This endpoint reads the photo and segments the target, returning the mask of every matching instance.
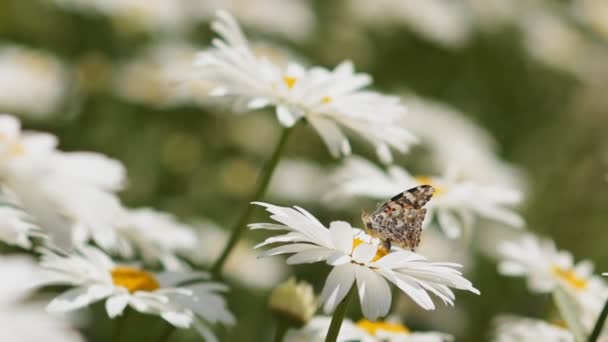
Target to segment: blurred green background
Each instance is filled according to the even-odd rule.
[[[359,70],[373,75],[377,89],[391,93],[409,92],[453,106],[490,132],[498,143],[500,157],[521,168],[527,176],[526,201],[521,209],[530,229],[553,238],[561,248],[572,251],[577,259],[587,258],[595,262],[597,272],[608,271],[608,95],[608,54],[598,54],[606,48],[608,39],[568,11],[572,3],[566,1],[538,2],[537,14],[551,13],[572,26],[589,45],[582,55],[595,60],[571,60],[576,64],[597,63],[592,72],[582,75],[531,55],[518,17],[489,27],[472,14],[469,18],[471,31],[464,43],[453,46],[438,43],[404,23],[376,24],[360,21],[347,9],[348,1],[317,1],[306,3],[315,15],[314,29],[306,39],[293,39],[245,25],[247,35],[285,47],[309,62],[330,67],[344,59],[352,59]],[[212,36],[207,20],[200,20],[186,29],[175,31],[138,29],[132,22],[92,11],[71,10],[49,0],[1,0],[0,5],[0,45],[40,50],[56,57],[63,64],[67,87],[57,106],[41,116],[0,103],[0,110],[21,116],[27,129],[48,131],[59,136],[61,150],[95,150],[122,161],[127,166],[129,183],[121,197],[128,206],[150,206],[170,212],[187,221],[206,216],[226,228],[231,227],[253,188],[257,174],[281,132],[271,113],[262,111],[240,116],[232,115],[228,109],[184,103],[163,106],[131,100],[117,93],[114,73],[123,61],[133,59],[160,42],[187,42],[199,50],[207,46]],[[482,293],[481,297],[457,292],[458,321],[448,326],[411,309],[402,318],[411,328],[440,330],[456,334],[458,341],[482,341],[488,339],[490,320],[498,313],[507,312],[542,317],[551,309],[550,299],[528,293],[522,280],[503,277],[497,274],[495,262],[478,252],[466,275]],[[246,285],[232,282],[228,301],[239,322],[236,328],[219,332],[224,341],[267,341],[272,333],[273,322],[266,310],[267,291],[248,289]],[[313,131],[303,125],[289,141],[286,155],[306,159],[325,165],[337,165]],[[325,222],[339,218],[358,222],[359,207],[336,211],[319,203],[305,206]],[[295,273],[320,289],[328,267],[314,265],[295,268]],[[149,317],[135,317],[146,322],[132,340],[144,341],[160,321]],[[86,330],[92,341],[103,340],[105,323]],[[354,150],[371,156],[370,148],[358,143]],[[416,159],[406,154],[398,162],[410,166]],[[255,222],[266,219],[261,210],[257,210]],[[25,93],[27,101],[37,102],[36,95]],[[472,2],[463,1],[464,8],[473,9]],[[248,234],[253,241],[261,238],[261,234]],[[174,334],[175,342],[189,333]],[[279,204],[290,205],[299,203],[275,200]],[[360,318],[355,308],[350,317]],[[164,94],[162,89],[156,89],[158,98]],[[440,312],[456,309],[441,307]]]

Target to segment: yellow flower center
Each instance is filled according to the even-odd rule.
[[[378,248],[376,254],[372,260],[373,261],[375,262],[389,253],[383,246],[378,246]],[[353,240],[353,245],[352,250],[354,253],[354,251],[360,244],[365,243],[362,239],[356,238],[354,239]]]
[[[117,266],[111,272],[112,280],[114,285],[123,287],[132,293],[138,291],[148,291],[148,292],[156,290],[160,288],[160,284],[151,273],[136,268],[125,266]]]
[[[373,322],[365,319],[361,319],[356,323],[357,327],[364,330],[370,334],[375,336],[378,331],[383,331],[392,333],[396,333],[409,334],[410,330],[405,326],[401,324],[397,323],[392,323],[379,321]]]
[[[283,79],[284,83],[286,84],[289,89],[292,89],[295,85],[297,81],[297,78],[288,76],[284,76]]]
[[[415,177],[415,181],[420,185],[431,185],[435,190],[434,194],[435,196],[439,196],[445,193],[447,190],[445,186],[441,185],[434,181],[431,177],[424,175],[419,175]]]
[[[329,96],[324,96],[323,98],[322,96],[321,102],[324,104],[328,104],[332,102],[332,98]]]
[[[555,275],[566,282],[568,284],[576,289],[583,290],[588,286],[588,280],[580,277],[571,269],[565,269],[558,266],[553,266],[552,270]]]

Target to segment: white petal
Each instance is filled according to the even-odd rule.
[[[378,247],[367,243],[361,243],[353,252],[352,257],[354,261],[361,263],[366,263],[371,261],[375,257]]]
[[[391,299],[391,292],[386,280],[368,268],[363,266],[356,266],[355,273],[360,301],[362,310],[365,317],[373,321],[378,319],[378,317],[387,315],[390,309]]]
[[[379,271],[383,276],[396,285],[419,305],[426,310],[432,310],[436,308],[432,300],[426,291],[422,288],[414,281],[409,277],[392,272],[386,271]]]
[[[47,309],[50,312],[62,312],[77,309],[88,305],[110,295],[113,290],[109,287],[91,286],[79,287],[71,289],[63,293],[54,299],[48,304]]]
[[[276,110],[276,114],[279,121],[282,125],[286,127],[290,127],[294,125],[296,121],[296,115],[292,114],[292,113],[287,107],[283,106],[277,106]]]
[[[193,317],[185,313],[172,311],[167,312],[162,312],[161,317],[174,326],[180,328],[189,328],[193,321]]]
[[[253,98],[248,102],[247,107],[250,109],[259,109],[269,105],[270,101],[268,99],[264,98]]]
[[[341,265],[349,262],[352,260],[350,256],[340,251],[332,251],[328,256],[326,261],[328,265],[335,266]]]
[[[296,253],[312,249],[319,247],[313,244],[297,243],[292,243],[294,244],[289,244],[270,249],[262,253],[259,257],[264,257],[290,253]]]
[[[194,322],[194,327],[197,332],[202,336],[205,342],[218,342],[217,338],[216,337],[213,333],[204,323],[197,321]]]
[[[329,256],[332,251],[324,247],[316,247],[297,253],[293,255],[286,260],[286,263],[290,265],[296,264],[307,263],[311,263],[318,262],[324,260]]]
[[[114,318],[122,314],[129,301],[129,294],[122,294],[113,296],[107,299],[105,305],[107,313],[110,318]]]
[[[349,223],[342,221],[334,221],[330,223],[330,228],[331,238],[335,249],[336,249],[344,253],[349,254],[352,252],[353,238],[353,230]]]
[[[448,238],[453,239],[459,238],[462,232],[462,228],[456,217],[452,213],[445,209],[438,209],[436,211],[439,224],[444,232]]]
[[[343,265],[334,267],[328,276],[321,294],[321,299],[324,303],[324,312],[328,314],[334,311],[337,305],[341,302],[353,285],[354,279],[354,266],[350,264]]]
[[[331,120],[318,116],[308,116],[308,121],[316,130],[328,148],[332,156],[337,158],[341,155],[350,155],[351,151],[350,145],[347,138],[337,125]]]

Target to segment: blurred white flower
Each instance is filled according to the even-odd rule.
[[[521,277],[525,277],[530,291],[538,293],[550,293],[558,286],[562,287],[575,300],[579,307],[581,315],[581,321],[588,330],[592,328],[604,304],[608,298],[608,287],[602,278],[593,274],[593,264],[589,261],[582,261],[575,264],[572,256],[569,252],[557,249],[553,241],[546,239],[540,239],[533,235],[527,234],[518,241],[507,241],[498,245],[498,250],[502,258],[498,266],[499,271],[502,275]]]
[[[573,8],[573,12],[585,23],[596,32],[605,37],[603,38],[608,38],[608,2],[601,0],[577,0],[572,2]]]
[[[438,170],[445,170],[456,165],[461,176],[465,179],[485,184],[495,184],[513,187],[522,190],[526,188],[522,172],[498,157],[497,144],[489,132],[471,120],[463,113],[445,104],[420,97],[411,95],[403,96],[403,101],[408,104],[408,125],[416,136],[420,137],[421,145],[430,149],[431,165]]]
[[[583,261],[575,264],[572,256],[569,252],[557,250],[554,242],[548,239],[540,239],[531,234],[527,234],[518,241],[504,241],[497,246],[500,254],[499,272],[505,275],[526,277],[529,289],[534,292],[541,293],[551,292],[559,283],[578,292],[586,289],[593,274],[593,267],[590,261]]]
[[[296,0],[208,0],[204,1],[192,0],[185,0],[187,4],[189,14],[197,19],[210,20],[212,19],[217,10],[225,10],[231,13],[242,22],[246,26],[262,31],[279,35],[295,40],[299,40],[309,37],[315,27],[315,16],[308,2]]]
[[[522,200],[519,192],[509,188],[498,186],[483,186],[470,181],[460,181],[455,172],[448,172],[444,177],[433,177],[424,175],[412,176],[404,169],[395,165],[389,166],[386,172],[371,162],[361,158],[354,157],[346,160],[343,166],[336,171],[334,177],[337,188],[327,195],[331,198],[335,197],[348,198],[354,196],[363,196],[381,200],[385,200],[404,190],[420,185],[427,184],[436,188],[433,198],[426,206],[428,213],[425,219],[424,226],[428,226],[433,218],[437,219],[438,224],[448,237],[453,238],[459,237],[464,229],[472,226],[477,217],[493,220],[518,228],[524,225],[523,219],[511,208]]]
[[[174,271],[183,270],[188,267],[176,255],[180,253],[184,254],[200,246],[200,242],[197,235],[192,227],[181,223],[173,216],[167,213],[159,212],[149,208],[141,208],[137,209],[126,209],[116,224],[116,232],[121,240],[120,251],[122,256],[130,259],[138,256],[145,264],[152,264],[160,262],[166,270]]]
[[[256,253],[252,250],[254,243],[245,239],[240,239],[227,261],[224,270],[225,275],[230,279],[249,287],[264,289],[269,289],[274,287],[278,283],[286,278],[288,270],[284,263],[278,260],[272,259],[259,260]],[[228,240],[229,236],[229,232],[208,221],[203,221],[193,225],[198,233],[198,239],[204,247],[191,250],[187,255],[191,260],[201,264],[211,264],[217,260]]]
[[[374,322],[364,319],[354,323],[348,319],[344,319],[337,341],[342,342],[352,341],[369,342],[440,342],[451,341],[454,339],[449,335],[436,332],[413,332],[406,326],[396,321],[391,320]],[[286,342],[320,342],[324,341],[331,321],[330,317],[317,316],[311,320],[307,326],[297,330],[293,329],[288,332],[285,339]]]
[[[273,175],[268,192],[273,198],[284,199],[300,203],[318,203],[318,201],[327,191],[330,187],[329,179],[326,177],[327,171],[324,167],[311,161],[302,159],[290,159],[282,158]]]
[[[82,12],[91,12],[101,14],[112,18],[118,29],[130,31],[135,30],[178,32],[192,29],[199,23],[203,21],[209,21],[213,16],[216,10],[223,9],[230,11],[247,25],[258,30],[283,36],[290,39],[297,40],[307,38],[313,31],[316,18],[309,3],[297,0],[208,0],[202,1],[192,0],[49,0],[66,9]]]
[[[196,47],[183,43],[170,42],[153,46],[131,60],[122,63],[117,69],[114,78],[115,90],[120,96],[132,101],[149,105],[161,107],[173,106],[188,103],[199,103],[208,98],[208,93],[212,86],[210,83],[191,77],[192,63],[197,52]]]
[[[445,0],[428,0],[424,1],[408,0],[377,0],[373,1],[359,0],[346,1],[348,12],[354,19],[372,24],[385,26],[389,23],[394,24],[404,24],[409,26],[411,30],[427,39],[439,44],[450,47],[463,46],[469,39],[473,30],[469,12],[466,6],[461,2]]]
[[[498,342],[536,342],[541,341],[564,342],[575,342],[574,335],[569,331],[563,327],[545,322],[541,320],[506,315],[500,316],[495,320],[495,328],[494,337],[491,341]]]
[[[524,36],[525,42],[525,46],[530,54],[539,61],[553,67],[561,69],[579,76],[584,76],[592,70],[588,70],[589,64],[589,55],[591,51],[591,46],[582,33],[559,15],[545,10],[527,14],[521,22],[521,26]]]
[[[138,0],[49,0],[66,9],[82,12],[92,12],[108,16],[114,19],[116,24],[121,25],[120,28],[137,30],[141,29],[148,30],[180,30],[187,26],[187,12],[181,0],[148,0],[144,1]]]
[[[47,341],[52,342],[80,342],[84,340],[66,321],[45,312],[44,307],[38,302],[24,301],[30,293],[31,285],[35,278],[37,270],[33,260],[25,257],[7,256],[0,256],[0,274],[2,278],[0,285],[0,321],[3,327],[0,331],[0,341],[31,342]]]
[[[40,118],[47,116],[57,110],[67,90],[67,76],[65,68],[59,60],[47,53],[15,46],[0,46],[0,112],[8,111]]]
[[[361,319],[356,324],[357,328],[364,331],[377,342],[440,342],[453,341],[453,337],[447,334],[436,332],[413,332],[406,326],[395,319],[389,319],[385,321],[379,321],[373,322],[365,319]]]
[[[0,204],[0,241],[1,241],[10,245],[15,245],[27,249],[32,248],[32,242],[30,241],[30,237],[41,236],[40,228],[33,224],[24,212],[16,208],[4,204]]]
[[[121,316],[127,305],[140,312],[159,316],[174,326],[180,328],[194,327],[208,342],[217,340],[207,325],[219,322],[228,325],[234,324],[234,317],[227,309],[223,298],[219,293],[228,290],[222,283],[199,282],[194,285],[178,287],[177,284],[185,281],[207,277],[207,275],[198,273],[183,274],[171,273],[156,275],[135,267],[117,265],[105,254],[100,250],[89,246],[84,246],[71,254],[43,249],[40,264],[42,271],[40,278],[37,282],[37,286],[56,285],[67,285],[73,287],[51,301],[46,308],[51,312],[64,312],[79,309],[101,300],[105,300],[105,307],[109,318]]]
[[[216,83],[217,87],[212,90],[211,94],[217,96],[234,96],[240,101],[246,102],[248,109],[257,109],[269,106],[275,107],[278,120],[286,127],[292,126],[296,121],[305,118],[319,134],[333,156],[347,155],[351,153],[350,143],[339,126],[355,132],[375,146],[380,157],[384,160],[391,160],[389,146],[403,152],[416,140],[407,130],[396,124],[404,119],[405,109],[396,98],[361,89],[372,83],[369,75],[355,73],[351,62],[343,62],[333,70],[317,67],[308,69],[296,63],[290,63],[285,67],[274,64],[267,58],[256,56],[251,49],[248,42],[234,18],[226,12],[219,10],[217,19],[211,27],[222,37],[213,41],[214,49],[202,52],[195,62],[201,78]]]
[[[332,317],[316,316],[305,326],[299,329],[290,329],[285,336],[284,341],[287,342],[324,342],[328,331]],[[338,342],[348,342],[352,341],[369,342],[377,342],[365,332],[360,329],[350,320],[346,318],[343,321],[337,339]]]
[[[284,243],[284,245],[265,251],[262,257],[284,254],[294,254],[287,259],[287,264],[299,264],[325,261],[328,265],[333,266],[321,294],[325,313],[331,313],[347,294],[356,281],[363,314],[368,318],[374,320],[387,314],[390,308],[391,296],[389,282],[394,284],[424,309],[433,310],[435,306],[428,292],[435,294],[446,304],[453,305],[455,296],[449,287],[470,291],[479,295],[478,290],[456,270],[460,265],[447,262],[429,262],[422,256],[412,252],[402,250],[395,247],[389,251],[380,246],[379,242],[344,221],[333,221],[328,229],[309,213],[299,207],[291,208],[276,206],[264,203],[254,203],[265,207],[271,214],[271,218],[279,223],[259,223],[250,225],[251,229],[286,230],[288,233],[271,237],[256,246],[256,248],[275,243]]]
[[[96,153],[80,152],[65,153],[57,150],[57,141],[55,136],[44,133],[21,131],[20,122],[14,117],[7,115],[0,115],[0,184],[6,198],[10,198],[14,205],[22,209],[30,216],[33,222],[47,232],[56,244],[67,247],[76,244],[81,244],[92,237],[99,245],[105,248],[112,247],[115,242],[113,225],[121,209],[114,192],[122,188],[125,177],[124,167],[117,161]]]

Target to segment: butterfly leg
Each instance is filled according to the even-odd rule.
[[[387,251],[390,251],[391,247],[391,241],[388,239],[384,239],[382,240],[382,244],[383,248]]]

